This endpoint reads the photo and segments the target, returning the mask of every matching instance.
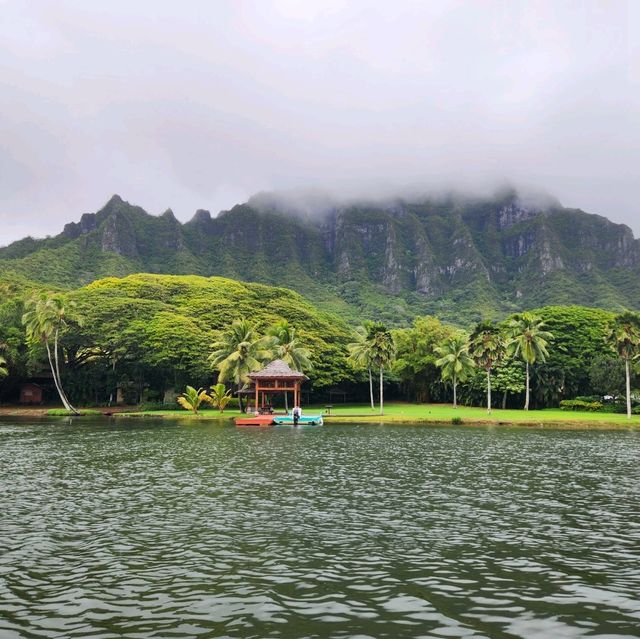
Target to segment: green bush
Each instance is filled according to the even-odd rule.
[[[463,420],[461,417],[457,416],[456,416],[451,419],[451,423],[454,425],[459,425],[463,424]]]
[[[585,401],[581,399],[576,399],[572,400],[562,400],[560,403],[561,410],[572,411],[588,411],[595,412],[602,411],[604,405],[599,401]]]

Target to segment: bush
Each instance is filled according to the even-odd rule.
[[[581,399],[576,399],[572,400],[562,400],[560,403],[561,410],[572,411],[586,411],[595,412],[602,411],[604,405],[599,401],[585,401]]]
[[[461,417],[457,416],[456,416],[451,419],[451,423],[454,425],[459,425],[463,424],[463,420]]]
[[[177,403],[168,404],[161,402],[144,402],[138,405],[138,409],[141,411],[157,411],[176,410],[178,406]]]

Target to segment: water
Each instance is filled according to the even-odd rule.
[[[0,638],[292,637],[477,637],[516,638],[640,637],[640,433],[610,432],[443,428],[419,426],[330,426],[306,429],[241,430],[226,426],[172,422],[86,421],[0,422]]]

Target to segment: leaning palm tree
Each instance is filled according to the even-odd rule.
[[[631,406],[630,363],[633,360],[638,358],[640,354],[640,315],[632,312],[625,312],[616,316],[613,321],[608,334],[606,340],[615,350],[625,363],[626,397],[627,418],[631,419]]]
[[[348,361],[356,367],[366,367],[368,372],[371,410],[375,410],[373,390],[372,369],[373,361],[371,343],[367,338],[369,333],[366,328],[361,326],[356,329],[355,334],[355,341],[349,343],[347,347],[349,352]]]
[[[459,333],[447,339],[442,346],[434,348],[436,353],[440,356],[435,363],[441,369],[441,373],[443,380],[451,379],[453,387],[453,409],[457,408],[457,385],[459,381],[464,382],[472,372],[475,365],[469,353],[468,339],[466,335]]]
[[[508,346],[514,357],[520,357],[525,363],[526,373],[524,410],[529,410],[530,388],[530,366],[537,361],[544,363],[548,354],[547,348],[553,337],[552,333],[545,330],[545,323],[541,318],[533,314],[525,312],[515,315],[508,324],[509,340]]]
[[[58,345],[60,334],[66,329],[75,304],[71,302],[66,302],[63,296],[59,294],[41,293],[26,301],[25,310],[22,321],[26,328],[28,342],[33,343],[39,342],[45,344],[49,363],[56,388],[65,409],[71,413],[78,414],[77,410],[71,405],[62,386],[59,360]],[[77,323],[79,318],[74,318]]]
[[[371,355],[372,363],[379,368],[380,402],[380,415],[384,415],[384,397],[383,392],[384,370],[385,366],[389,366],[395,359],[396,353],[396,347],[395,342],[391,333],[383,323],[373,323],[368,326],[368,334],[367,339],[371,344]]]
[[[0,377],[6,377],[8,374],[7,362],[5,358],[1,356],[0,357]]]
[[[499,327],[494,323],[490,321],[485,321],[477,324],[470,336],[470,353],[476,365],[486,371],[487,375],[487,413],[491,413],[491,371],[503,358],[505,354],[505,340]]]
[[[219,371],[219,382],[231,381],[239,388],[248,382],[250,373],[260,369],[266,361],[271,359],[270,340],[258,334],[255,325],[243,318],[233,320],[230,326],[219,334],[218,338],[212,345],[213,351],[208,359],[214,369]],[[240,409],[243,410],[241,395],[239,395]]]
[[[271,338],[267,345],[273,350],[274,355],[289,365],[292,370],[302,372],[308,371],[313,367],[310,359],[311,351],[301,345],[296,329],[290,325],[286,318],[272,325],[267,331],[267,338]],[[288,412],[288,393],[285,392],[285,408]]]

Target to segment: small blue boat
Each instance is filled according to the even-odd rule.
[[[323,425],[323,419],[322,414],[318,414],[314,415],[301,415],[298,420],[298,425],[314,425],[318,426]],[[287,415],[273,416],[273,422],[277,425],[294,425],[294,420],[291,412]]]

